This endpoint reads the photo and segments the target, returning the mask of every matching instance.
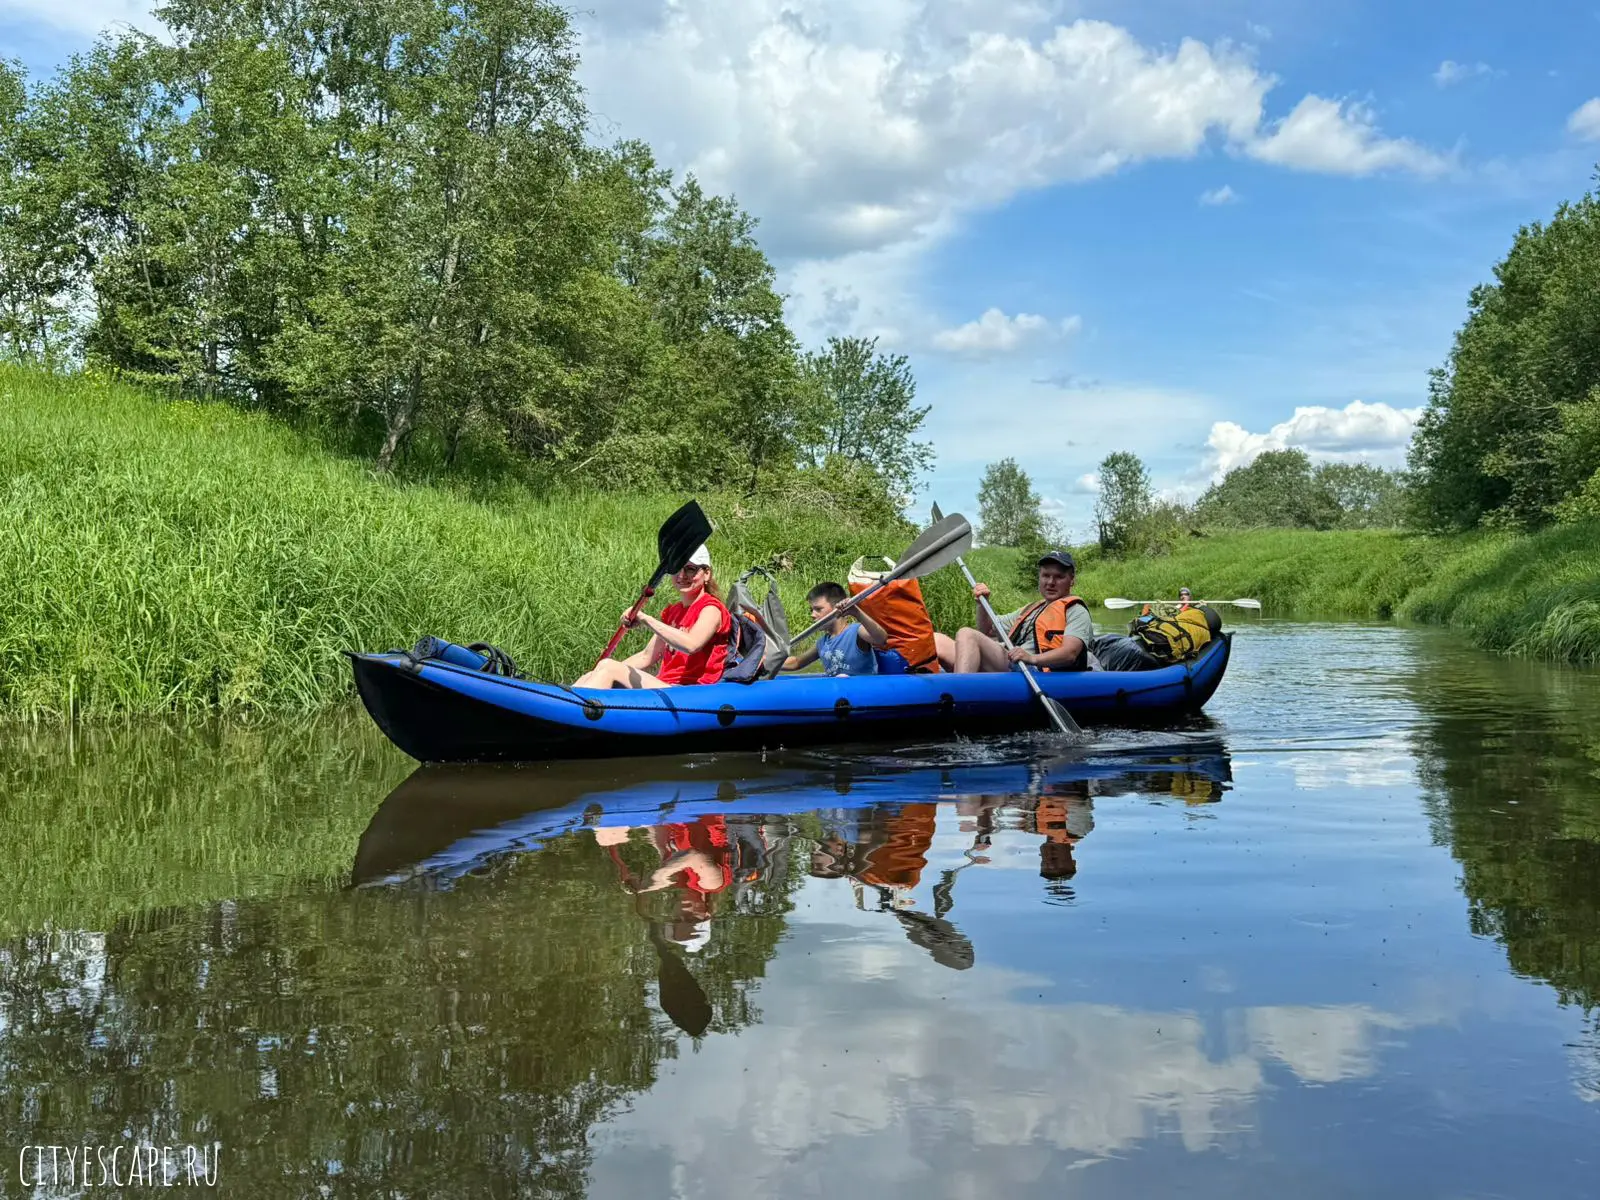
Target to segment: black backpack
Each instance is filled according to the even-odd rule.
[[[743,613],[729,608],[732,619],[726,663],[720,682],[748,683],[760,678],[764,668],[764,657],[767,646],[766,634],[754,620]]]

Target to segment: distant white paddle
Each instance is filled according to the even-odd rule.
[[[1117,597],[1112,597],[1103,601],[1103,607],[1110,609],[1119,609],[1147,605],[1173,605],[1181,602],[1173,600],[1136,600]],[[1188,602],[1194,605],[1229,605],[1249,609],[1259,610],[1262,606],[1258,599],[1248,598],[1239,598],[1230,600],[1198,600]]]

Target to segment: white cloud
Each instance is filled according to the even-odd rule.
[[[1319,406],[1297,407],[1289,420],[1277,424],[1264,433],[1251,433],[1233,421],[1214,422],[1207,440],[1208,453],[1206,461],[1212,480],[1220,480],[1229,470],[1250,463],[1263,451],[1296,448],[1305,450],[1314,461],[1339,460],[1369,461],[1377,465],[1399,465],[1423,408],[1395,408],[1385,403],[1368,403],[1357,400],[1340,409]]]
[[[1199,197],[1200,204],[1210,206],[1224,205],[1238,202],[1239,197],[1230,186],[1226,184],[1220,187],[1202,192]]]
[[[958,327],[942,330],[933,336],[931,345],[942,351],[972,357],[986,357],[1014,352],[1026,346],[1069,336],[1081,329],[1081,318],[1075,315],[1055,323],[1037,314],[1020,313],[1010,318],[999,308],[991,307],[979,318]]]
[[[1194,158],[1214,140],[1292,167],[1361,174],[1384,167],[1433,171],[1436,159],[1418,145],[1381,138],[1366,111],[1309,96],[1275,132],[1263,133],[1263,99],[1275,84],[1238,48],[1186,39],[1170,50],[1148,49],[1123,27],[1089,19],[1055,26],[1033,5],[984,5],[971,0],[887,0],[864,6],[848,0],[689,0],[647,11],[634,0],[603,0],[586,24],[582,69],[594,109],[621,134],[647,138],[665,161],[694,170],[712,188],[733,193],[763,221],[763,242],[782,258],[829,257],[937,236],[965,211],[1001,203],[1027,188],[1098,178],[1147,159]]]
[[[1257,1145],[1264,1103],[1285,1087],[1330,1085],[1373,1078],[1387,1049],[1406,1031],[1448,1019],[1438,1012],[1392,1013],[1361,1004],[1233,1007],[1210,1018],[1188,1011],[1135,1010],[1097,1003],[1047,1003],[1032,998],[1045,979],[982,964],[953,983],[949,973],[906,944],[885,944],[846,927],[791,923],[791,955],[772,964],[761,997],[763,1020],[733,1037],[710,1037],[674,1067],[670,1085],[646,1091],[595,1131],[595,1191],[624,1186],[645,1169],[706,1200],[810,1194],[816,1179],[848,1161],[853,1192],[870,1195],[992,1196],[1031,1191],[1057,1171],[1159,1144],[1227,1154]],[[907,1111],[941,1113],[945,1136],[930,1138]]]
[[[1566,127],[1569,132],[1585,140],[1600,140],[1600,96],[1587,101],[1570,115]]]
[[[1100,479],[1097,473],[1091,472],[1079,476],[1075,482],[1074,491],[1089,494],[1098,494],[1101,486]]]
[[[156,0],[76,0],[64,4],[56,0],[0,0],[0,21],[22,20],[70,33],[94,35],[111,25],[126,25],[149,32],[155,32],[161,25],[149,14]]]
[[[1439,174],[1449,166],[1447,159],[1407,139],[1386,139],[1378,133],[1372,111],[1366,105],[1335,101],[1309,94],[1265,136],[1250,143],[1246,152],[1262,161],[1307,171],[1360,176],[1383,170],[1402,169],[1425,175]]]
[[[1490,75],[1496,73],[1489,65],[1480,61],[1473,64],[1464,64],[1445,59],[1431,77],[1439,87],[1447,87],[1474,77]]]

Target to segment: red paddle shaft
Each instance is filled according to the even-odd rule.
[[[622,623],[611,637],[599,661],[601,662],[610,657],[628,630],[635,622],[643,606],[655,593],[655,583],[651,582],[642,592]]]

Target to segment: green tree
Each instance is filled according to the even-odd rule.
[[[1467,321],[1457,333],[1447,364],[1432,374],[1429,402],[1411,446],[1410,464],[1414,482],[1414,516],[1429,528],[1468,528],[1484,522],[1532,528],[1559,514],[1564,498],[1587,486],[1583,457],[1573,460],[1561,454],[1566,409],[1583,405],[1600,382],[1600,203],[1589,193],[1576,203],[1563,203],[1550,222],[1522,227],[1505,259],[1495,266],[1495,281],[1472,290]]]
[[[1401,524],[1404,513],[1404,481],[1401,474],[1365,463],[1329,462],[1317,465],[1312,475],[1313,488],[1327,494],[1338,509],[1337,524],[1343,528],[1391,528]]]
[[[812,408],[798,432],[802,459],[814,467],[822,467],[834,456],[867,465],[883,480],[891,495],[905,502],[915,493],[917,478],[933,464],[932,445],[914,439],[931,408],[914,406],[916,386],[906,356],[877,353],[877,339],[832,337],[821,351],[806,355],[803,368],[811,388]]]
[[[1333,496],[1315,482],[1309,456],[1301,449],[1262,452],[1249,464],[1230,470],[1222,481],[1211,486],[1196,503],[1196,518],[1206,523],[1235,528],[1279,527],[1333,528],[1339,521],[1339,508]]]
[[[987,465],[979,486],[979,520],[978,537],[987,545],[1018,547],[1041,538],[1043,520],[1040,510],[1040,498],[1034,490],[1029,475],[1010,457]]]
[[[1135,531],[1151,511],[1152,499],[1149,474],[1141,459],[1131,452],[1119,451],[1108,455],[1101,461],[1098,470],[1099,489],[1095,507],[1101,545],[1108,550],[1117,550],[1126,547]]]

